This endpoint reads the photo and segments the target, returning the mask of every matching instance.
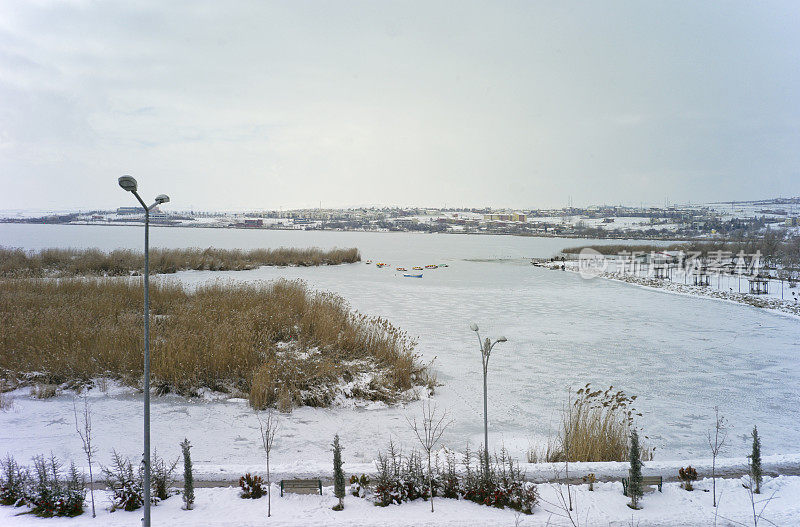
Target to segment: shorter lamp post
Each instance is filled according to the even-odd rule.
[[[144,479],[143,483],[144,499],[144,510],[143,527],[150,527],[151,523],[150,498],[151,489],[150,482],[151,469],[150,448],[150,366],[149,343],[149,221],[150,211],[158,205],[169,202],[170,198],[165,194],[158,195],[152,205],[147,206],[138,193],[136,180],[130,176],[126,175],[119,178],[118,182],[121,188],[132,193],[143,207],[145,214],[145,230],[144,251],[145,257],[144,280],[144,378],[143,384],[144,400]]]
[[[488,415],[487,392],[487,377],[488,363],[493,347],[498,343],[507,341],[506,337],[502,336],[497,339],[492,343],[488,337],[484,341],[480,337],[478,325],[472,322],[470,329],[475,332],[478,338],[482,356],[483,374],[484,402],[484,425],[485,439],[484,464],[485,474],[488,478],[489,469],[488,434]]]

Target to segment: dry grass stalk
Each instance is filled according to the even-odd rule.
[[[614,461],[625,461],[629,454],[628,440],[635,416],[641,416],[633,406],[637,396],[627,396],[622,390],[613,391],[613,386],[605,390],[592,390],[590,383],[576,392],[576,399],[564,413],[557,440],[549,443],[544,451],[531,451],[528,455],[529,460],[553,462]],[[652,460],[654,449],[642,447],[642,460]]]
[[[258,409],[273,405],[281,399],[283,410],[302,404],[325,406],[334,401],[334,388],[341,379],[348,380],[361,372],[377,370],[375,397],[386,401],[424,380],[424,367],[418,364],[414,340],[384,319],[357,314],[340,296],[310,291],[303,282],[280,280],[271,283],[251,285],[212,283],[188,292],[177,283],[151,283],[151,364],[153,384],[161,393],[172,391],[189,395],[202,386],[221,391],[238,390],[249,394],[251,404]],[[139,383],[142,372],[142,292],[140,279],[0,280],[0,377],[57,385],[108,376],[133,385]]]
[[[172,249],[157,249],[150,251],[150,271],[155,274],[173,273],[183,270],[208,270],[219,271],[252,269],[261,266],[306,266],[335,265],[360,261],[360,252],[355,248],[323,250],[316,248],[299,249],[295,248],[257,249],[247,251],[210,248]],[[106,253],[97,249],[44,249],[38,252],[27,252],[21,249],[0,248],[0,277],[58,277],[81,276],[123,276],[143,272],[144,261],[143,252],[119,249]]]

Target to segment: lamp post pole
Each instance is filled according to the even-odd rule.
[[[144,472],[143,484],[144,498],[144,508],[143,527],[151,527],[151,486],[150,481],[151,475],[150,440],[150,364],[149,341],[149,222],[150,210],[163,203],[169,202],[169,197],[163,194],[156,197],[154,203],[148,207],[137,192],[137,181],[130,176],[123,176],[118,179],[119,184],[123,189],[132,193],[143,207],[145,214],[145,227],[144,250],[145,261],[144,270],[144,364],[143,381],[144,403],[144,452],[143,456]]]
[[[484,445],[484,465],[485,477],[488,477],[489,471],[488,433],[488,418],[487,383],[488,363],[493,347],[500,342],[506,342],[507,340],[503,335],[493,342],[488,338],[481,340],[477,324],[473,323],[469,326],[476,333],[481,351],[483,371],[484,427],[485,438]]]

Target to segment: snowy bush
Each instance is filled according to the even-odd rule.
[[[687,467],[679,469],[679,478],[682,483],[681,484],[684,489],[688,491],[693,491],[693,481],[697,481],[698,477],[696,469],[688,465]]]
[[[262,478],[258,475],[252,476],[247,472],[244,476],[240,477],[239,485],[242,490],[240,497],[244,499],[258,499],[264,496],[267,492],[265,487],[264,487]]]
[[[135,472],[131,462],[128,458],[124,458],[114,450],[112,450],[112,465],[108,467],[102,467],[102,473],[105,478],[107,487],[112,491],[112,512],[118,509],[122,509],[126,511],[132,511],[141,507],[144,501],[143,492],[143,484],[141,470]]]
[[[369,477],[364,474],[363,473],[360,477],[352,474],[349,481],[350,485],[350,491],[351,495],[362,498],[365,498],[369,489],[370,481]]]
[[[191,510],[193,507],[195,497],[194,496],[194,491],[192,465],[190,451],[191,445],[187,437],[180,445],[182,450],[184,463],[184,491],[183,496],[184,506],[186,510]]]
[[[157,450],[153,452],[153,458],[151,462],[151,484],[153,497],[157,500],[165,500],[175,493],[174,488],[175,481],[174,474],[179,460],[177,457],[174,462],[170,464],[158,456]]]
[[[2,478],[0,481],[0,504],[10,506],[20,506],[25,504],[25,500],[26,490],[30,477],[29,473],[26,468],[20,466],[10,454],[0,461],[0,471],[2,471]]]
[[[454,454],[446,454],[444,466],[437,462],[435,476],[433,480],[433,496],[469,500],[477,503],[500,508],[508,507],[529,515],[538,501],[535,485],[524,480],[524,474],[504,449],[491,460],[488,474],[483,464],[467,447],[463,460],[463,472],[459,474]],[[398,504],[420,498],[427,499],[429,489],[419,453],[413,451],[408,455],[403,455],[391,441],[387,453],[380,452],[376,461],[375,502],[377,506],[387,506],[394,503]]]
[[[85,484],[83,476],[79,474],[73,462],[65,476],[62,471],[63,465],[52,453],[48,460],[42,455],[34,457],[34,471],[27,491],[26,502],[31,505],[33,514],[44,517],[61,516],[73,517],[82,514],[86,493]]]

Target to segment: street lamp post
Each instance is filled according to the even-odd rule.
[[[143,207],[145,214],[145,231],[144,252],[145,256],[144,279],[144,382],[143,390],[144,394],[144,479],[143,483],[144,489],[144,514],[143,523],[144,527],[151,527],[151,514],[150,455],[150,368],[149,341],[149,220],[150,210],[159,205],[170,201],[169,196],[162,194],[157,196],[154,203],[148,207],[137,192],[137,182],[133,177],[126,175],[119,178],[118,182],[121,188],[132,193]]]
[[[477,324],[472,323],[469,328],[476,333],[481,351],[482,356],[483,374],[484,402],[484,423],[485,441],[484,462],[485,476],[488,477],[489,471],[488,436],[488,415],[487,392],[487,379],[488,363],[493,347],[498,343],[507,341],[506,337],[502,336],[497,339],[492,343],[489,338],[481,340]]]

